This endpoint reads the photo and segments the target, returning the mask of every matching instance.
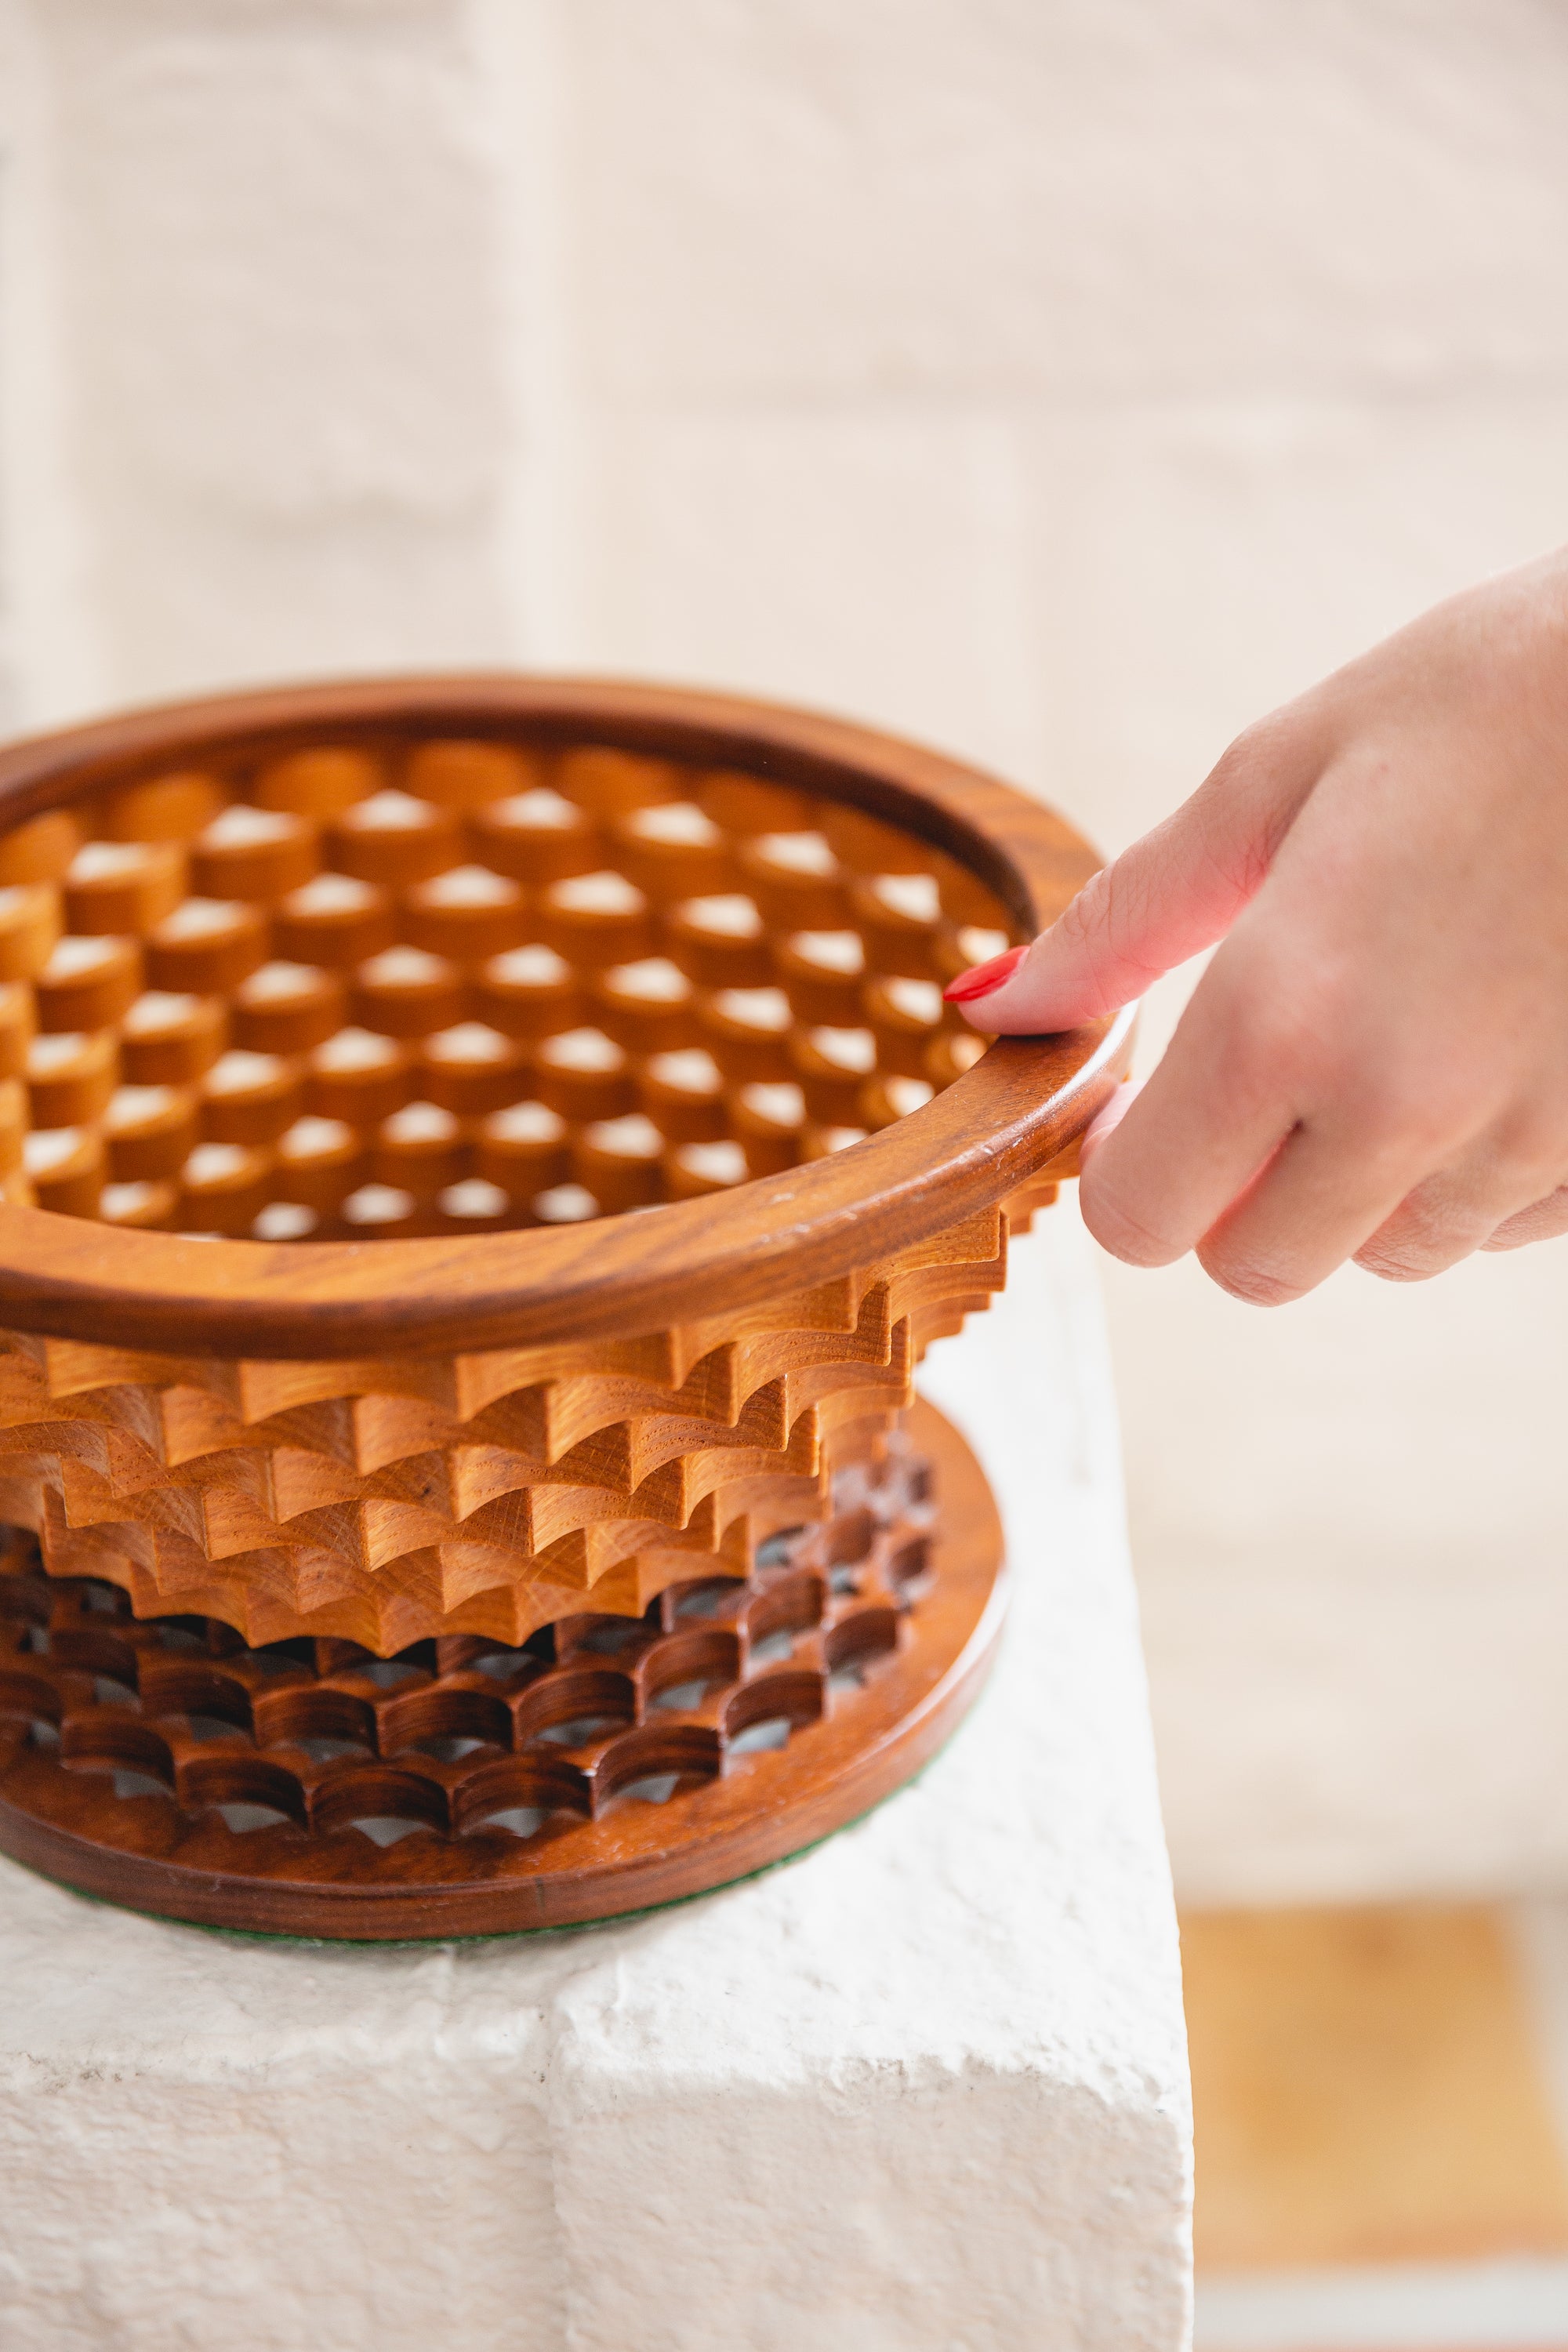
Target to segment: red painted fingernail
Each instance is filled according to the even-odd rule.
[[[1018,946],[967,970],[952,981],[943,992],[945,1000],[961,1003],[971,1002],[989,994],[1008,980],[1029,950],[1026,946]]]

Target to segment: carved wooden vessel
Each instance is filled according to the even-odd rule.
[[[942,982],[1051,919],[1097,862],[1059,818],[1001,785],[918,748],[803,713],[655,688],[503,677],[384,682],[231,698],[135,715],[0,752],[0,1517],[19,1531],[0,1589],[0,1845],[80,1885],[182,1916],[336,1935],[457,1934],[584,1918],[695,1890],[798,1848],[906,1778],[968,1704],[999,1626],[995,1521],[973,1459],[928,1407],[905,1419],[920,1353],[1002,1285],[1008,1228],[1047,1197],[1126,1064],[1128,1024],[986,1050],[941,999]]]

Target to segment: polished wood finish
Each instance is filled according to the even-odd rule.
[[[1126,1066],[1126,1018],[1061,1038],[1002,1041],[926,1105],[856,1148],[666,1209],[654,1224],[612,1218],[520,1232],[382,1240],[371,1253],[359,1237],[282,1246],[235,1236],[222,1250],[165,1234],[58,1222],[14,1206],[0,1213],[0,1307],[12,1327],[110,1346],[273,1359],[516,1346],[658,1329],[705,1294],[741,1307],[838,1276],[1008,1195],[1079,1133]],[[714,823],[768,843],[825,805],[846,823],[830,872],[803,875],[769,853],[756,860],[758,887],[837,925],[880,923],[893,968],[937,977],[984,919],[1024,937],[1057,912],[1098,861],[1059,817],[1000,783],[927,751],[827,719],[718,697],[602,682],[453,677],[239,696],[133,715],[0,751],[0,824],[16,826],[63,806],[120,840],[127,824],[172,823],[155,788],[165,772],[203,826],[237,796],[328,821],[410,776],[413,762],[452,740],[516,750],[608,836],[631,807],[682,798],[696,777]],[[323,875],[278,901],[274,924],[290,957],[335,971],[364,963],[395,912],[382,883]],[[176,961],[239,986],[265,951],[249,902],[229,903],[236,919],[163,940]],[[889,835],[928,869],[901,895],[875,871]],[[15,954],[37,955],[54,919],[29,896],[24,886]],[[947,934],[920,903],[933,878],[952,894],[956,928]],[[594,908],[552,909],[589,957]],[[670,923],[665,937],[678,964],[691,927]],[[870,869],[855,875],[870,819]],[[331,1073],[321,1093],[342,1116]]]
[[[518,1642],[573,1610],[639,1611],[651,1578],[732,1571],[773,1528],[825,1511],[829,1455],[850,1431],[875,1434],[908,1403],[919,1354],[1004,1280],[1007,1226],[1055,1180],[1126,1062],[1127,1025],[982,1047],[939,992],[945,972],[1049,918],[1094,863],[1092,853],[1049,811],[933,754],[828,720],[686,693],[558,681],[453,679],[306,689],[146,713],[0,752],[0,863],[11,844],[21,1034],[47,987],[99,986],[100,1026],[39,1034],[21,1049],[34,1132],[0,1118],[0,1183],[61,1213],[0,1206],[0,1515],[37,1530],[52,1573],[108,1578],[145,1614],[176,1608],[222,1618],[250,1640],[347,1639],[380,1654],[448,1633]],[[124,940],[58,931],[97,907],[129,929]]]
[[[383,1665],[353,1644],[327,1641],[257,1653],[211,1621],[134,1622],[115,1587],[46,1580],[17,1553],[0,1580],[0,1848],[72,1885],[133,1907],[217,1926],[354,1938],[447,1937],[570,1924],[663,1903],[741,1877],[815,1842],[886,1796],[932,1754],[973,1699],[991,1663],[1003,1616],[1000,1528],[982,1473],[956,1432],[923,1403],[910,1413],[908,1436],[839,1468],[833,1517],[773,1538],[742,1577],[677,1583],[634,1618],[579,1612],[526,1652],[451,1636]]]
[[[55,1590],[31,1583],[1,1687],[0,1845],[79,1885],[181,1916],[333,1935],[455,1934],[586,1918],[713,1885],[816,1838],[898,1784],[967,1705],[997,1631],[995,1520],[973,1462],[923,1407],[912,1423],[939,1466],[940,1513],[916,1496],[900,1430],[921,1352],[1002,1286],[1009,1234],[1047,1200],[1127,1064],[1130,1023],[985,1047],[941,996],[944,979],[1048,921],[1094,866],[1093,853],[1048,810],[937,755],[813,715],[653,688],[502,677],[386,681],[225,698],[134,715],[0,752],[0,1517],[34,1533]]]
[[[993,1208],[840,1280],[738,1312],[718,1306],[657,1332],[615,1343],[338,1361],[156,1358],[16,1334],[0,1362],[0,1517],[37,1530],[52,1573],[104,1578],[126,1589],[140,1614],[182,1610],[222,1617],[257,1643],[303,1635],[345,1638],[384,1654],[449,1631],[514,1642],[577,1608],[641,1611],[653,1578],[732,1572],[775,1528],[818,1517],[826,1505],[831,1453],[854,1433],[885,1428],[908,1403],[923,1348],[984,1304],[1005,1281],[1007,1215]]]

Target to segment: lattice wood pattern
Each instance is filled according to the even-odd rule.
[[[128,1226],[289,1240],[503,1230],[703,1195],[840,1148],[918,1109],[977,1058],[982,1044],[942,998],[941,982],[1009,943],[1017,927],[994,895],[952,857],[859,811],[757,778],[589,743],[551,752],[521,743],[431,736],[390,751],[338,743],[138,780],[27,822],[0,840],[0,1175],[6,1198]]]
[[[460,1933],[590,1917],[705,1886],[786,1853],[871,1803],[931,1752],[986,1668],[996,1629],[997,1529],[973,1459],[931,1408],[919,1407],[912,1440],[895,1433],[834,1474],[828,1518],[773,1533],[739,1572],[669,1586],[636,1618],[579,1610],[519,1645],[451,1633],[382,1660],[352,1643],[322,1638],[247,1647],[226,1623],[196,1615],[140,1622],[115,1584],[44,1577],[30,1538],[16,1538],[0,1574],[0,1843],[76,1884],[175,1916],[306,1932],[370,1936]]]
[[[513,1643],[584,1604],[637,1616],[667,1583],[742,1567],[760,1540],[823,1509],[827,1446],[870,1443],[911,1400],[913,1370],[925,1345],[985,1303],[1005,1279],[1006,1219],[995,1210],[855,1275],[760,1309],[719,1315],[623,1342],[361,1362],[171,1360],[16,1334],[0,1366],[0,1517],[37,1529],[51,1573],[106,1578],[127,1590],[140,1613],[193,1610],[223,1617],[258,1643],[306,1633],[346,1639],[384,1654],[437,1633],[481,1633]]]
[[[802,1212],[781,1177],[869,1154],[958,1082],[974,1087],[984,1044],[942,1003],[942,981],[1028,929],[1002,895],[936,837],[970,806],[1016,832],[1058,898],[1090,861],[1056,819],[960,771],[926,802],[897,786],[924,832],[878,810],[916,756],[865,737],[872,807],[815,787],[822,726],[765,713],[778,740],[742,765],[721,705],[617,690],[502,688],[474,688],[346,690],[331,723],[320,694],[204,706],[41,749],[54,802],[0,833],[0,1173],[17,1234],[0,1261],[0,1295],[23,1296],[40,1260],[58,1265],[59,1303],[0,1329],[0,1517],[36,1530],[50,1573],[108,1580],[144,1615],[174,1609],[219,1618],[255,1643],[321,1637],[387,1655],[424,1638],[481,1637],[514,1644],[584,1608],[635,1620],[672,1585],[744,1570],[760,1543],[826,1510],[826,1465],[871,1452],[909,1402],[920,1353],[1002,1285],[1008,1228],[1049,1194],[1098,1097],[1084,1088],[1054,1162],[1033,1150],[1009,1193],[987,1176],[988,1137],[925,1171],[875,1245],[847,1251],[845,1206]],[[594,1318],[564,1308],[559,1335],[531,1343],[490,1297],[465,1314],[483,1234],[512,1272],[586,1225],[612,1236]],[[636,1297],[680,1218],[752,1192],[761,1205],[745,1230],[778,1264],[747,1290],[706,1275],[691,1237],[657,1320]],[[119,1295],[120,1261],[71,1244],[64,1215],[122,1229],[126,1273],[162,1249],[155,1283]],[[374,1328],[357,1351],[329,1321],[321,1266]],[[258,1344],[279,1301],[297,1294],[286,1353]],[[426,1309],[450,1284],[452,1345],[432,1342]]]

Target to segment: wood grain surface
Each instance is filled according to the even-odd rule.
[[[1131,1024],[1129,1016],[1060,1038],[1003,1041],[923,1108],[856,1146],[721,1192],[671,1203],[654,1220],[611,1217],[549,1230],[425,1238],[274,1244],[236,1238],[218,1245],[12,1206],[0,1208],[0,1314],[13,1328],[143,1349],[317,1359],[507,1345],[657,1330],[706,1296],[741,1306],[837,1276],[1006,1197],[1072,1143],[1127,1067]],[[957,863],[1003,906],[1020,937],[1051,919],[1099,861],[1060,817],[1001,783],[931,751],[834,719],[700,693],[601,682],[493,677],[378,681],[226,698],[138,713],[0,751],[0,824],[15,828],[47,813],[108,800],[134,826],[137,797],[188,777],[192,831],[212,816],[196,786],[316,757],[310,790],[355,789],[319,768],[323,751],[363,760],[361,796],[432,737],[524,743],[552,757],[585,744],[745,775],[867,814]]]
[[[1000,1526],[982,1472],[956,1431],[923,1402],[910,1412],[902,1486],[879,1507],[875,1494],[720,1599],[694,1585],[695,1611],[670,1594],[654,1623],[626,1630],[631,1649],[595,1647],[616,1621],[584,1615],[560,1627],[549,1655],[499,1658],[484,1642],[435,1648],[385,1669],[342,1643],[261,1657],[185,1618],[166,1630],[132,1626],[107,1587],[37,1587],[0,1614],[0,1850],[85,1892],[170,1917],[253,1930],[368,1939],[484,1934],[587,1921],[678,1899],[764,1867],[858,1817],[933,1755],[977,1695],[993,1659],[1004,1613]],[[789,1727],[784,1745],[748,1752],[747,1731]]]

